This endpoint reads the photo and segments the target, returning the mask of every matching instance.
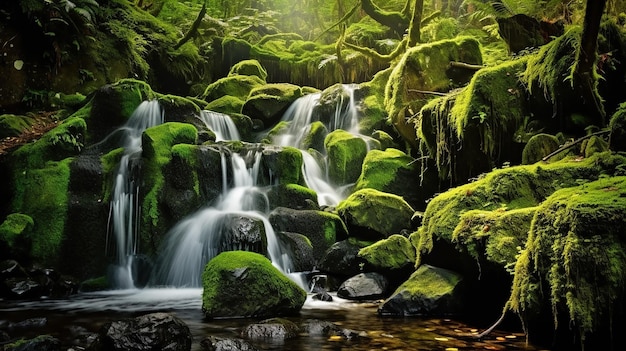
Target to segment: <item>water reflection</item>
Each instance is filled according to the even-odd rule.
[[[341,328],[361,332],[362,337],[351,338],[314,336],[302,334],[295,338],[277,342],[251,341],[260,350],[291,350],[295,351],[314,350],[495,350],[538,350],[538,348],[526,344],[524,334],[496,330],[481,341],[472,338],[479,332],[477,328],[452,319],[393,318],[377,316],[376,310],[378,306],[377,302],[355,303],[334,297],[334,302],[313,301],[309,296],[299,316],[286,318],[299,323],[311,318],[333,322]],[[171,312],[186,322],[194,337],[193,350],[201,350],[200,341],[207,336],[240,337],[241,330],[247,325],[259,321],[254,319],[238,319],[204,320],[201,310],[201,299],[202,289],[180,289],[169,289],[120,290],[94,293],[83,293],[67,300],[52,299],[26,302],[0,301],[0,327],[31,318],[47,317],[47,324],[43,326],[12,332],[13,337],[32,337],[43,334],[49,334],[58,338],[68,346],[73,342],[72,332],[78,328],[96,333],[101,326],[107,322],[158,311]]]

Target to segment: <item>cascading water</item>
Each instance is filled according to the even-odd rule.
[[[109,231],[115,240],[116,249],[116,262],[112,270],[111,278],[114,287],[122,289],[135,288],[135,283],[133,268],[133,259],[137,252],[137,240],[139,209],[138,200],[139,186],[137,179],[138,162],[140,158],[142,149],[141,140],[142,133],[148,128],[163,123],[164,117],[157,100],[142,102],[133,113],[125,125],[113,133],[121,135],[121,145],[124,149],[114,183],[109,215]]]
[[[267,218],[269,207],[268,199],[257,184],[262,152],[257,151],[248,158],[252,161],[249,167],[245,158],[235,153],[230,154],[233,183],[231,187],[225,186],[222,194],[215,205],[199,211],[175,226],[169,233],[163,250],[164,254],[160,262],[156,277],[156,283],[176,287],[200,287],[202,271],[207,262],[221,252],[230,250],[263,251],[263,248],[251,241],[241,240],[234,241],[226,236],[232,233],[233,220],[247,228],[255,226],[252,222],[261,222],[267,243],[267,252],[273,264],[283,272],[288,274],[292,269],[292,264],[288,256],[280,247],[274,231]],[[227,150],[222,150],[221,156],[224,165],[227,158]],[[227,179],[227,169],[222,167],[222,178]]]
[[[216,137],[216,141],[224,141],[226,140],[235,141],[241,140],[238,130],[231,118],[228,115],[212,111],[202,110],[199,117],[209,129],[210,129],[215,133]]]
[[[304,96],[295,101],[283,115],[282,121],[289,123],[285,131],[276,136],[273,140],[277,145],[294,147],[300,149],[303,156],[303,165],[302,170],[307,186],[318,193],[318,205],[323,206],[331,206],[336,205],[345,198],[340,188],[330,185],[327,174],[321,169],[326,168],[319,165],[318,161],[302,148],[303,141],[309,132],[311,123],[315,122],[313,112],[321,97],[321,92]],[[358,120],[359,116],[354,97],[355,85],[342,85],[347,97],[341,94],[340,101],[336,104],[334,113],[325,123],[329,133],[340,128],[358,136]]]

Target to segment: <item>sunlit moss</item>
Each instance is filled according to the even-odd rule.
[[[357,255],[362,258],[374,267],[385,269],[401,269],[408,265],[413,265],[415,261],[415,249],[409,240],[402,235],[394,234],[387,238],[379,241],[369,246],[362,248]]]

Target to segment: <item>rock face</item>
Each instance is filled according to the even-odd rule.
[[[272,265],[270,261],[262,255],[250,252],[238,251],[230,251],[219,254],[206,265],[203,275],[203,285],[202,310],[207,318],[242,317],[263,317],[289,315],[297,313],[306,300],[306,292],[298,286]]]
[[[421,265],[411,277],[396,290],[393,295],[384,302],[379,308],[378,313],[384,315],[414,316],[419,315],[429,316],[447,314],[452,314],[460,312],[461,303],[460,286],[462,279],[459,275],[451,271],[427,265]]]
[[[363,261],[357,258],[358,253],[362,246],[355,241],[349,240],[342,240],[332,245],[324,254],[319,263],[319,267],[320,271],[346,277],[356,275],[361,272],[360,265]]]
[[[192,337],[191,333],[186,324],[176,317],[166,313],[152,313],[132,319],[122,320],[109,323],[103,326],[100,333],[103,349],[110,350],[150,350],[187,351],[191,349]]]

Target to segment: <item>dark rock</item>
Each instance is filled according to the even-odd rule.
[[[315,265],[315,259],[313,253],[313,248],[309,240],[303,234],[284,232],[277,232],[277,236],[279,239],[289,251],[291,260],[293,264],[293,272],[305,272],[312,271]]]
[[[305,321],[301,324],[301,328],[304,333],[315,336],[329,336],[342,335],[342,329],[334,323],[327,321],[314,319],[310,319]]]
[[[332,296],[327,292],[321,292],[314,294],[312,297],[313,300],[315,300],[327,302],[332,302],[333,300]]]
[[[31,278],[25,277],[23,278],[10,278],[5,280],[2,285],[5,292],[5,297],[11,299],[34,299],[46,295],[46,291],[45,287],[35,280]]]
[[[358,257],[358,251],[366,245],[357,243],[359,242],[348,240],[344,240],[335,243],[325,252],[319,263],[318,268],[320,271],[344,277],[349,277],[361,273],[360,265],[365,261]]]
[[[28,273],[26,271],[17,261],[13,260],[5,260],[0,263],[0,279],[4,279],[13,277],[13,278],[17,277],[21,277],[23,278],[28,277]]]
[[[152,313],[135,318],[111,322],[104,325],[100,332],[104,349],[109,350],[162,350],[173,351],[182,350],[186,351],[191,349],[192,335],[187,325],[182,321],[173,315],[166,313]]]
[[[8,324],[8,329],[12,330],[19,329],[24,329],[41,328],[47,325],[47,318],[43,317],[38,317],[40,318],[33,318],[27,319],[19,322],[13,323]]]
[[[456,273],[452,271],[428,265],[421,265],[411,277],[396,290],[393,295],[384,302],[378,309],[378,313],[382,315],[395,315],[406,316],[423,315],[427,316],[455,314],[460,312],[462,304],[461,295],[461,287],[462,277]]]
[[[362,273],[348,279],[341,285],[337,292],[337,296],[343,298],[353,300],[368,300],[381,298],[385,296],[387,292],[388,283],[385,277],[378,273],[371,272],[369,273]]]
[[[242,339],[236,338],[226,338],[210,336],[201,341],[201,346],[203,350],[210,351],[256,351],[259,350],[246,341]]]
[[[299,332],[299,328],[297,324],[288,320],[280,318],[273,318],[246,326],[242,332],[242,337],[255,340],[256,339],[262,339],[283,340],[293,338],[297,336]]]

